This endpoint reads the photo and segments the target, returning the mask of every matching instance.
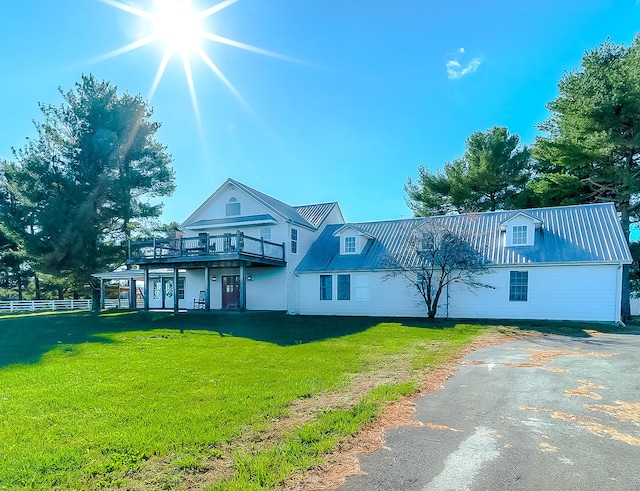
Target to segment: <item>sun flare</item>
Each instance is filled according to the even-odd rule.
[[[203,38],[203,34],[201,24],[201,20],[197,13],[192,10],[190,3],[166,0],[156,2],[156,9],[151,20],[158,40],[164,43],[166,51],[174,52],[178,52],[184,55],[197,52],[200,47],[200,43]]]
[[[153,0],[153,9],[146,10],[118,0],[100,0],[101,2],[136,16],[146,22],[151,33],[115,50],[98,57],[93,61],[100,61],[124,54],[151,44],[160,44],[164,46],[164,51],[148,96],[150,101],[153,97],[172,57],[177,54],[181,58],[196,118],[199,120],[199,112],[191,66],[191,58],[195,55],[214,73],[242,104],[246,109],[250,110],[249,106],[232,84],[203,48],[204,41],[209,41],[264,55],[295,62],[299,61],[283,55],[221,36],[206,29],[203,24],[206,19],[238,1],[239,0],[225,0],[199,11],[193,9],[191,0]]]

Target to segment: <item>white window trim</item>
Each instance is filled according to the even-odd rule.
[[[290,233],[290,244],[291,242],[290,248],[291,254],[293,254],[297,255],[299,251],[299,234],[298,229],[294,228],[291,228]],[[293,239],[294,231],[296,236],[295,240]],[[295,242],[295,253],[293,250],[294,246],[293,245]]]
[[[357,254],[357,237],[355,236],[345,236],[343,242],[343,253],[346,254]],[[353,250],[348,250],[347,247],[347,239],[353,239]]]

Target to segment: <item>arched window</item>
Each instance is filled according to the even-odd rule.
[[[231,197],[226,205],[226,216],[236,216],[240,215],[240,204],[235,197]]]

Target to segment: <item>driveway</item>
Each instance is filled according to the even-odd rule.
[[[468,355],[442,390],[432,392],[417,400],[416,424],[387,432],[385,448],[359,458],[364,474],[351,477],[340,487],[340,491],[409,490],[431,491],[530,490],[640,490],[640,333],[610,334],[595,333],[589,337],[552,336],[518,341],[480,349]]]

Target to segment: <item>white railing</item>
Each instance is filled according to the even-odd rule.
[[[83,299],[81,300],[34,300],[12,301],[0,301],[0,312],[36,312],[49,311],[72,310],[91,310],[91,299]]]

